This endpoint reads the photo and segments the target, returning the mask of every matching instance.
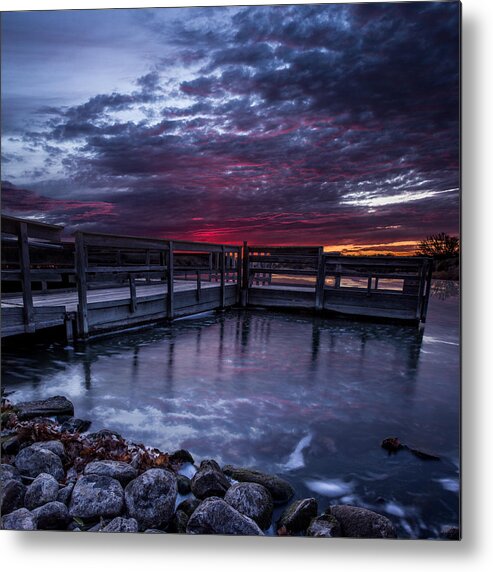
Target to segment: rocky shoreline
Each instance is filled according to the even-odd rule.
[[[268,530],[280,536],[375,538],[397,538],[396,529],[387,517],[367,509],[346,505],[330,505],[321,514],[315,498],[294,499],[294,490],[287,480],[247,468],[226,465],[221,467],[213,459],[203,460],[197,468],[191,454],[186,449],[168,453],[129,442],[110,430],[88,433],[91,422],[75,418],[73,404],[64,397],[56,396],[42,401],[13,404],[3,398],[1,418],[2,463],[0,469],[0,502],[1,528],[9,530],[45,530],[240,535],[265,535]],[[444,532],[444,538],[458,539],[457,528]],[[274,506],[284,506],[281,516],[273,523]]]

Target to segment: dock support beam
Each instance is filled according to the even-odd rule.
[[[23,310],[24,328],[26,333],[32,333],[35,331],[34,316],[34,310],[32,292],[30,270],[30,260],[28,238],[27,227],[27,223],[23,222],[19,223],[18,239],[19,257],[22,283],[23,301]]]
[[[77,284],[78,296],[78,337],[82,339],[86,339],[89,333],[88,320],[87,297],[87,279],[86,275],[87,269],[87,265],[86,254],[83,235],[81,232],[76,232],[75,239],[75,263]]]
[[[137,309],[137,298],[136,291],[135,278],[133,274],[129,274],[129,278],[130,298],[131,302],[130,307],[130,312],[135,313]]]
[[[221,309],[224,309],[225,305],[225,266],[226,262],[225,257],[225,247],[223,244],[221,248],[220,269],[220,283],[221,295],[220,293],[221,299],[220,303],[221,305]]]
[[[247,240],[243,242],[243,250],[242,261],[243,265],[242,272],[242,281],[241,302],[241,306],[243,307],[247,306],[248,302],[249,276],[249,252]]]
[[[172,320],[174,317],[174,261],[173,242],[169,241],[168,257],[167,262],[168,262],[167,267],[167,314],[168,318]]]
[[[315,309],[318,311],[323,308],[324,295],[325,277],[325,258],[323,252],[323,247],[320,247],[318,252],[317,275],[316,282],[315,305]]]

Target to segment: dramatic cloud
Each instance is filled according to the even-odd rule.
[[[393,3],[122,10],[110,21],[109,11],[5,13],[2,19],[3,112],[2,155],[3,177],[11,182],[3,187],[3,209],[12,213],[67,224],[68,230],[94,228],[108,232],[231,242],[243,241],[286,244],[370,245],[378,251],[383,243],[396,252],[404,252],[426,234],[442,231],[457,234],[459,223],[459,43],[460,5],[455,2]],[[61,62],[64,54],[73,54],[71,69]]]

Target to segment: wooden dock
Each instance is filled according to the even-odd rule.
[[[67,339],[85,340],[104,333],[232,306],[299,309],[321,313],[419,323],[425,321],[431,283],[432,259],[413,257],[366,257],[336,256],[324,252],[322,247],[255,247],[167,240],[77,232],[73,241],[62,241],[62,227],[2,216],[2,337],[34,332],[51,327],[65,327]]]

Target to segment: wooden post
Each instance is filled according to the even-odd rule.
[[[317,275],[316,281],[315,302],[315,309],[320,311],[323,307],[324,296],[325,276],[325,257],[323,253],[323,247],[320,247],[318,252]]]
[[[146,250],[146,265],[149,266],[150,266],[151,259],[150,254],[150,250]],[[147,273],[146,276],[146,283],[150,283],[151,282],[151,278],[150,273]]]
[[[237,284],[237,304],[241,304],[242,281],[242,256],[241,247],[239,247],[237,252],[236,265],[236,270],[237,276],[236,274]]]
[[[243,265],[242,272],[242,291],[241,304],[244,308],[248,303],[249,277],[249,250],[247,241],[244,241],[243,246],[243,250],[242,261]]]
[[[73,325],[72,318],[68,316],[66,316],[65,321],[65,326],[66,340],[68,343],[72,343],[74,338],[73,333]]]
[[[169,248],[168,253],[167,278],[167,314],[169,319],[174,319],[174,263],[173,242],[169,240],[168,245]]]
[[[88,320],[87,297],[87,278],[86,274],[87,270],[87,263],[86,256],[83,233],[78,231],[75,236],[75,263],[77,284],[78,296],[78,336],[82,339],[87,338],[89,333]]]
[[[220,301],[221,308],[225,308],[225,247],[223,244],[221,248],[220,271],[220,277],[221,299],[221,303]]]
[[[372,279],[372,275],[370,274],[368,278],[367,287],[367,295],[369,296],[371,293]]]
[[[196,298],[197,302],[200,302],[201,296],[201,279],[200,270],[197,270],[196,273]]]
[[[433,269],[433,260],[429,260],[428,265],[426,279],[426,289],[421,314],[421,321],[426,323],[426,318],[429,300],[431,289],[431,284]]]
[[[137,309],[137,298],[136,291],[135,278],[133,274],[129,274],[129,279],[130,297],[131,301],[130,308],[131,313],[135,313]]]
[[[24,328],[26,333],[31,333],[35,331],[34,314],[30,270],[30,260],[27,227],[27,223],[23,222],[19,223],[18,238],[18,243],[20,267],[22,281],[23,303],[23,310]]]

